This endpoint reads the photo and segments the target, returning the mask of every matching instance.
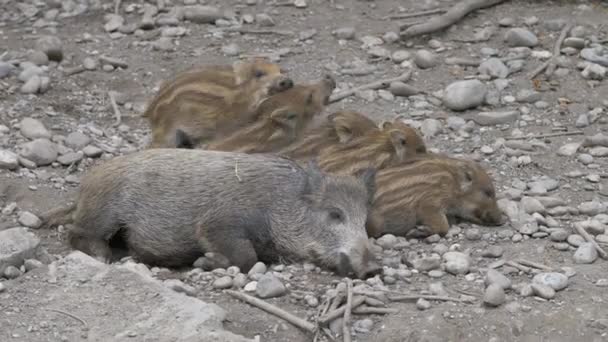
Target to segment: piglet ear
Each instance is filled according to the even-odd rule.
[[[362,181],[364,185],[367,190],[368,195],[368,199],[370,203],[372,202],[375,194],[376,188],[376,184],[375,180],[377,172],[377,168],[370,167],[360,171],[355,174]]]
[[[463,192],[467,192],[471,190],[473,183],[474,172],[473,171],[468,165],[464,165],[460,167],[462,168],[458,171],[459,182],[460,184],[460,190]]]

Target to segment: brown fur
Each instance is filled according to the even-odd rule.
[[[279,154],[301,161],[317,156],[320,151],[334,145],[344,144],[362,136],[371,131],[378,129],[376,123],[364,115],[354,111],[338,111],[327,116],[327,120],[317,127],[310,129],[304,133],[302,138],[281,150]]]
[[[353,174],[367,167],[372,167],[380,169],[401,163],[417,155],[426,153],[426,148],[423,140],[415,129],[397,120],[393,122],[384,122],[381,127],[370,131],[346,144],[334,145],[322,150],[319,154],[319,164],[322,169],[327,172],[349,174]]]
[[[381,170],[377,173],[376,190],[371,217],[367,226],[369,236],[377,237],[388,233],[403,236],[415,229],[417,224],[422,224],[428,227],[432,234],[445,235],[449,228],[448,218],[457,218],[478,224],[499,225],[503,223],[502,214],[497,205],[495,191],[491,178],[479,164],[472,161],[447,157],[439,155],[433,155],[414,159],[401,165]]]
[[[272,96],[263,102],[256,113],[257,121],[236,131],[228,136],[210,143],[206,148],[210,150],[227,151],[249,153],[263,153],[276,152],[300,138],[303,132],[311,122],[314,116],[321,112],[328,103],[328,99],[335,87],[335,81],[328,74],[325,78],[313,84],[303,85],[296,85],[290,89]]]
[[[280,73],[280,67],[261,59],[256,59],[250,62],[238,64],[232,67],[226,66],[212,66],[205,68],[198,68],[181,73],[172,80],[164,84],[148,106],[143,116],[148,119],[152,130],[152,141],[150,147],[175,147],[175,133],[179,128],[194,140],[210,140],[219,132],[230,132],[242,125],[252,121],[251,115],[255,114],[257,108],[263,100],[269,96],[287,89],[293,85],[292,81]]]

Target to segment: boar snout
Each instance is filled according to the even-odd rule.
[[[269,88],[268,93],[269,95],[273,95],[287,90],[292,88],[294,84],[293,80],[286,76],[283,75],[276,77],[271,84]]]
[[[367,238],[358,242],[357,245],[349,250],[342,250],[339,254],[339,261],[337,269],[337,273],[342,276],[346,276],[353,274],[360,279],[365,279],[373,277],[376,275],[381,273],[382,269],[380,265],[376,262],[374,254],[370,250]]]

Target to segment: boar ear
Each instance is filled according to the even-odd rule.
[[[306,166],[306,170],[307,176],[305,187],[303,194],[304,199],[308,202],[312,204],[315,198],[315,193],[319,190],[322,185],[323,178],[323,174],[315,157],[309,160]]]
[[[175,135],[175,142],[176,148],[185,149],[194,149],[195,145],[194,141],[193,140],[187,133],[180,129],[177,129]]]
[[[370,167],[360,171],[356,173],[356,176],[361,179],[367,190],[369,202],[371,203],[374,197],[376,189],[375,176],[376,178],[377,168]]]
[[[466,166],[459,168],[459,174],[460,188],[462,192],[468,192],[472,188],[474,175],[473,174],[473,170],[467,166]]]

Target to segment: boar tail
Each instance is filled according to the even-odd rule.
[[[50,210],[41,215],[42,226],[39,228],[44,229],[50,228],[54,226],[63,225],[73,222],[72,213],[76,207],[76,203],[74,203],[69,205],[61,207],[57,207]]]

